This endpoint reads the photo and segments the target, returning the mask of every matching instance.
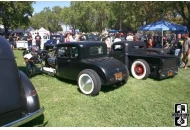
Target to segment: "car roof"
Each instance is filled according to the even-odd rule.
[[[5,37],[0,36],[0,60],[4,59],[5,60],[11,60],[15,61],[14,55],[9,43],[7,40],[8,39],[3,38]]]
[[[69,42],[65,43],[65,42],[57,44],[58,47],[64,45],[86,45],[84,46],[93,45],[106,45],[105,42],[97,41],[78,41],[76,42]]]

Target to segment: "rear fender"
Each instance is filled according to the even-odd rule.
[[[21,71],[19,71],[20,75],[21,84],[23,88],[25,93],[26,103],[27,107],[26,105],[27,108],[26,113],[31,113],[40,109],[40,104],[36,89],[35,89],[33,85],[27,76]]]

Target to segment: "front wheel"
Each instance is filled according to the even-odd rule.
[[[141,59],[137,59],[139,60],[135,60],[132,64],[131,68],[131,72],[134,78],[139,79],[145,79],[149,77],[150,73],[150,68],[148,64],[145,60]]]
[[[33,77],[31,76],[35,75],[35,68],[33,64],[28,62],[26,65],[26,73],[28,77]]]
[[[83,94],[94,96],[98,94],[101,88],[101,81],[99,76],[95,71],[90,69],[85,69],[87,70],[84,70],[79,73],[78,80],[78,85]]]

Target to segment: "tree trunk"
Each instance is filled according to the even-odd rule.
[[[9,28],[5,26],[4,25],[5,33],[5,37],[7,40],[8,36],[8,32]]]

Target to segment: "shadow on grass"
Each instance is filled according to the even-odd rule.
[[[25,73],[27,76],[26,71],[26,67],[24,66],[18,66],[17,68],[21,71]],[[42,75],[43,73],[39,71],[33,76],[31,77],[34,77],[38,75]],[[30,77],[29,76],[29,78],[30,78]]]
[[[43,114],[38,117],[20,126],[21,127],[34,127],[32,126],[37,127],[35,126],[41,127],[45,127],[48,123],[48,121],[44,122],[44,114]]]
[[[99,91],[106,93],[111,91],[115,91],[114,90],[119,88],[125,84],[121,83],[115,83],[117,84],[107,86],[103,85],[101,86],[101,90]],[[62,82],[64,82],[68,84],[70,84],[74,86],[76,86],[77,90],[81,93],[82,93],[79,88],[78,85],[77,81],[70,80],[66,79],[60,78],[57,77],[58,80]]]
[[[105,93],[112,91],[114,91],[114,90],[119,88],[125,84],[122,83],[118,83],[116,84],[107,86],[103,85],[101,86],[101,90],[99,90]],[[70,84],[74,86],[76,86],[77,90],[81,93],[82,93],[79,88],[78,85],[77,81],[69,80],[70,79],[65,79],[57,77],[51,77],[53,78],[57,78],[59,81],[64,82],[68,84]],[[22,71],[26,74],[25,67],[21,66],[18,66],[18,69]],[[43,74],[44,73],[40,72],[35,75],[32,77],[39,75]],[[48,75],[47,73],[46,75]]]

